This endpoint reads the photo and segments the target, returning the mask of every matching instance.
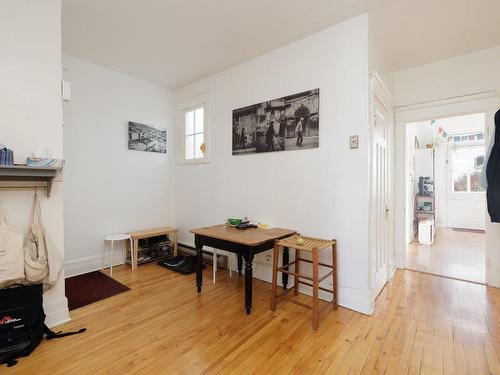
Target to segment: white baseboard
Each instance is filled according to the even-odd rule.
[[[500,288],[500,269],[491,269],[487,268],[486,271],[486,283],[488,286],[492,286],[498,288]]]
[[[484,220],[457,220],[453,221],[448,221],[448,227],[453,228],[463,229],[480,230],[485,230],[486,226],[486,225]]]
[[[356,289],[344,287],[339,284],[338,297],[338,305],[367,315],[372,314],[373,309],[368,291],[364,291]],[[254,268],[253,277],[270,283],[272,279],[272,269],[269,265],[258,262]],[[299,285],[299,292],[311,296],[312,296],[312,288],[305,285]],[[319,294],[319,298],[326,301],[330,301],[332,298],[331,294],[320,290]],[[278,277],[278,285],[282,286],[281,277]],[[293,284],[293,277],[290,277],[289,286]],[[328,284],[326,288],[331,288]]]
[[[67,298],[66,297],[62,297],[56,300],[48,302],[48,303],[44,301],[44,309],[46,316],[45,320],[45,324],[50,328],[70,321]]]
[[[65,278],[66,278],[83,274],[100,270],[103,268],[103,255],[96,255],[65,262]],[[123,254],[119,252],[114,254],[114,260],[113,264],[114,266],[123,264]],[[105,262],[104,267],[109,267],[109,256],[107,253]]]
[[[82,274],[91,272],[102,269],[103,261],[101,254],[100,255],[92,256],[70,261],[65,262],[65,278],[76,276]]]

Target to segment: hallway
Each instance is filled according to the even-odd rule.
[[[417,240],[407,246],[406,261],[406,268],[408,269],[470,281],[481,283],[485,283],[485,234],[481,232],[477,231],[460,230],[451,228],[437,228],[436,233],[435,241],[432,246],[420,245]]]

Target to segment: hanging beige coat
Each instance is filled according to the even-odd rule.
[[[0,209],[0,288],[9,286],[10,285],[23,282],[25,277],[24,269],[23,234],[21,230],[14,226],[8,224],[1,208]]]
[[[29,226],[24,237],[24,261],[26,282],[30,284],[37,283],[44,283],[44,290],[54,286],[63,267],[63,257],[50,240],[42,223],[40,203],[37,194],[35,194],[30,220]]]

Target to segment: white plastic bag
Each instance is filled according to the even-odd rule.
[[[28,283],[44,283],[44,290],[54,286],[63,267],[63,259],[60,253],[54,246],[48,237],[45,229],[42,223],[40,203],[35,193],[29,226],[24,237],[24,263],[26,279]]]
[[[17,283],[22,283],[25,277],[24,269],[23,232],[14,226],[8,224],[1,208],[0,209],[0,287],[5,287]]]

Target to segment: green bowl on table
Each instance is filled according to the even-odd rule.
[[[232,226],[236,226],[241,224],[243,221],[242,219],[230,218],[228,218],[227,221],[228,224]]]

